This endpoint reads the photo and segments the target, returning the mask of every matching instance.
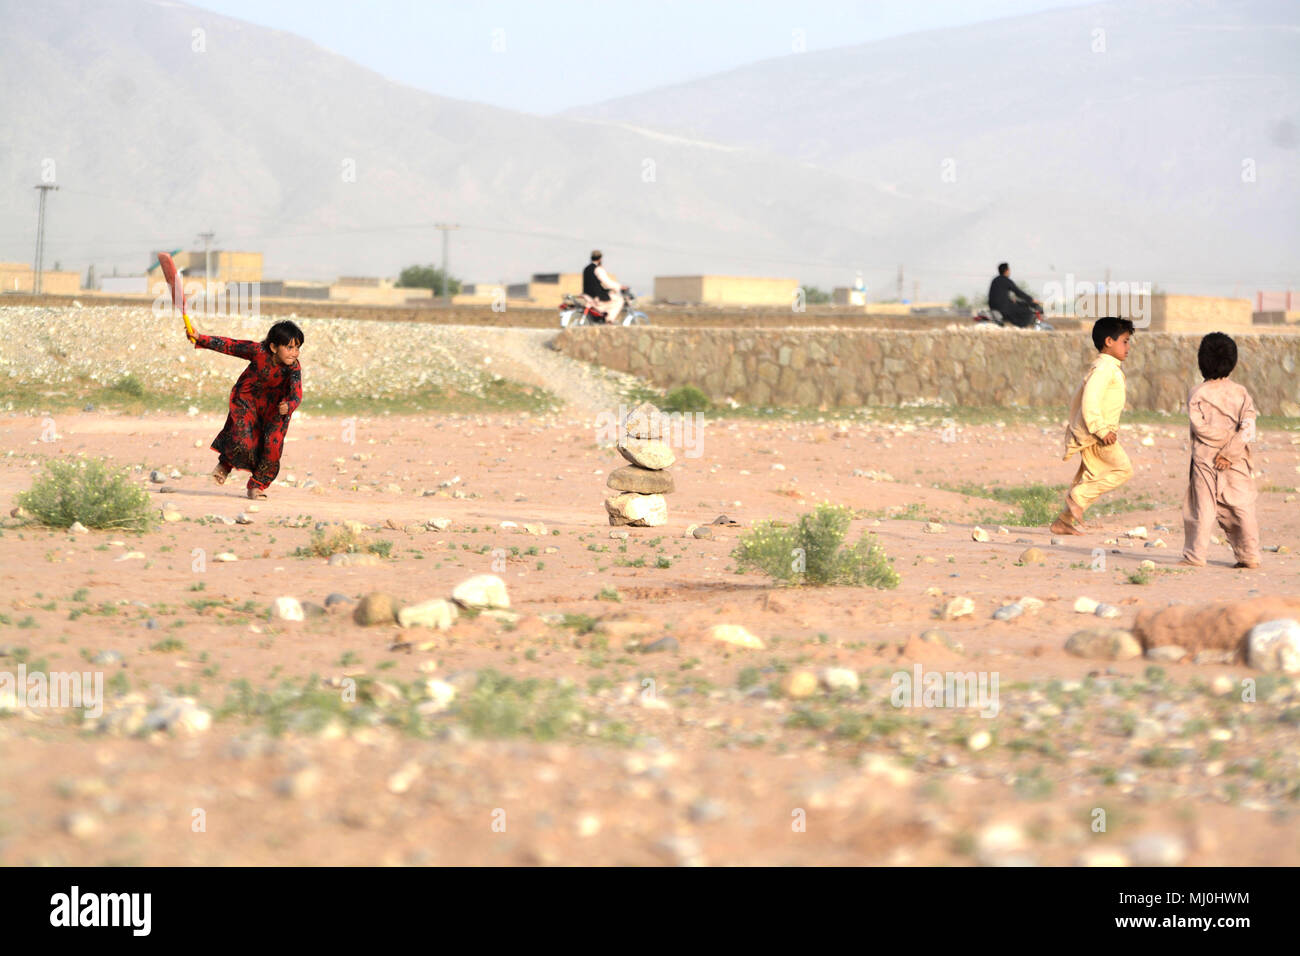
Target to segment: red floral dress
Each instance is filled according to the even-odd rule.
[[[302,398],[300,365],[284,366],[278,363],[268,348],[257,342],[199,334],[194,344],[196,348],[204,348],[245,359],[250,363],[232,388],[229,399],[229,414],[222,430],[210,446],[219,453],[220,464],[225,468],[251,471],[248,488],[266,489],[278,474],[284,439],[292,413],[300,405]],[[277,407],[283,402],[288,403],[289,413],[281,416]]]

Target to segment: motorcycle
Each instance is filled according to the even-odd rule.
[[[1033,301],[1032,306],[1035,319],[1031,325],[1022,327],[1007,321],[998,310],[987,308],[975,314],[974,321],[978,324],[985,323],[1000,327],[1011,328],[1023,328],[1034,331],[1053,331],[1055,327],[1043,319],[1043,313],[1041,305]]]
[[[607,324],[606,317],[605,303],[583,294],[567,294],[558,308],[561,328]],[[628,326],[649,324],[646,314],[638,309],[635,295],[628,289],[623,290],[624,305],[617,324]]]

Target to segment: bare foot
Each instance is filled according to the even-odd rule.
[[[251,499],[263,499],[267,498],[266,492],[260,489],[250,487],[247,490],[247,497]]]
[[[1258,563],[1237,562],[1234,566],[1234,568],[1241,569],[1256,569],[1260,568]]]
[[[1204,563],[1197,563],[1184,559],[1177,562],[1177,566],[1192,567],[1205,567]]]
[[[1049,531],[1054,534],[1061,535],[1082,535],[1084,532],[1064,522],[1058,518],[1049,527]]]
[[[232,471],[218,464],[211,474],[216,484],[223,485]]]

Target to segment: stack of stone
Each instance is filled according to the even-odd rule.
[[[675,456],[665,440],[666,422],[659,410],[651,404],[645,402],[630,412],[623,424],[617,450],[631,464],[612,470],[606,484],[617,493],[604,501],[611,525],[626,525],[646,527],[664,525],[667,519],[666,501],[664,495],[674,490],[673,478],[667,469],[675,463]]]

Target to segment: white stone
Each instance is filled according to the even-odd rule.
[[[765,649],[762,640],[740,625],[726,624],[720,624],[712,627],[709,633],[710,639],[741,647],[760,650]]]
[[[300,622],[304,620],[304,612],[300,603],[296,598],[289,596],[283,596],[275,599],[272,610],[272,616],[277,619]]]
[[[1261,623],[1252,628],[1247,637],[1247,662],[1250,666],[1263,671],[1280,671],[1286,673],[1300,673],[1300,622],[1294,619],[1285,618]]]
[[[667,522],[667,505],[665,497],[661,494],[642,494],[627,492],[605,499],[606,510],[609,514],[636,525],[650,527],[661,526]]]
[[[1089,614],[1095,614],[1100,603],[1088,597],[1077,597],[1073,607],[1075,612]]]
[[[398,624],[403,627],[421,626],[443,630],[449,629],[457,618],[458,613],[454,604],[444,599],[438,598],[403,607],[398,611],[397,618]]]
[[[856,693],[860,686],[859,676],[855,670],[848,668],[837,668],[829,667],[822,670],[820,674],[821,683],[828,691],[845,690]]]
[[[465,607],[482,608],[509,608],[510,604],[505,583],[501,578],[494,575],[483,574],[474,576],[458,584],[453,592],[452,597],[457,603]]]

